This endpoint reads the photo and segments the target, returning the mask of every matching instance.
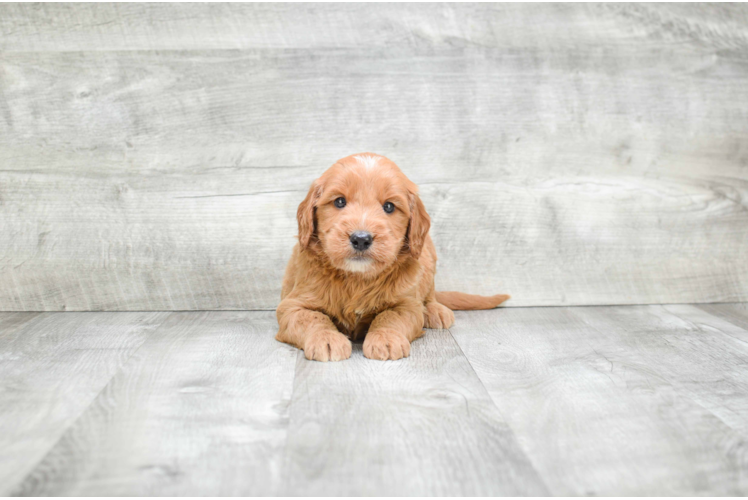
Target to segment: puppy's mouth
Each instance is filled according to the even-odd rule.
[[[365,253],[360,253],[358,252],[352,256],[347,258],[345,262],[345,267],[347,271],[352,272],[363,273],[368,271],[371,269],[371,265],[374,263],[374,259],[373,259]]]

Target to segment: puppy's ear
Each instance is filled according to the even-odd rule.
[[[408,230],[408,237],[409,251],[414,258],[418,259],[422,250],[425,240],[430,228],[430,218],[420,198],[416,192],[411,192],[409,196],[410,214],[410,218]]]
[[[297,211],[298,231],[299,242],[302,248],[307,248],[311,238],[314,233],[316,228],[315,211],[317,203],[321,195],[322,190],[317,179],[311,186],[306,197],[300,204]]]

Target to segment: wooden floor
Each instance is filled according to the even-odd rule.
[[[307,361],[299,351],[273,340],[276,324],[273,312],[225,312],[0,313],[0,495],[227,495],[231,494],[430,495],[748,495],[748,304],[699,305],[550,308],[519,308],[457,313],[457,324],[449,331],[431,331],[414,343],[409,359],[392,362],[369,361],[357,345],[349,361],[325,364]]]

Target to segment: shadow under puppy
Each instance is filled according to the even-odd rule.
[[[454,292],[434,292],[434,278],[437,258],[434,245],[429,235],[430,219],[418,194],[418,188],[387,158],[367,152],[340,159],[315,181],[297,210],[299,240],[288,263],[282,286],[281,302],[277,309],[279,329],[276,339],[304,350],[307,359],[321,361],[336,361],[350,358],[352,340],[364,338],[363,353],[369,359],[394,360],[409,356],[411,342],[424,334],[424,328],[449,328],[454,322],[453,309],[490,309],[509,299],[508,294],[485,297]]]

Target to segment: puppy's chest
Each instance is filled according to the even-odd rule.
[[[337,304],[333,305],[329,309],[328,313],[332,318],[339,330],[355,339],[359,338],[366,333],[370,324],[379,313],[386,309],[390,305],[373,300],[371,297],[349,297]]]
[[[412,273],[400,272],[398,276],[390,276],[369,284],[344,280],[332,280],[327,284],[328,288],[320,295],[326,299],[322,307],[328,315],[335,323],[339,330],[355,339],[361,339],[377,315],[386,310],[393,307],[407,296],[417,294],[417,272],[419,268],[415,267]]]

